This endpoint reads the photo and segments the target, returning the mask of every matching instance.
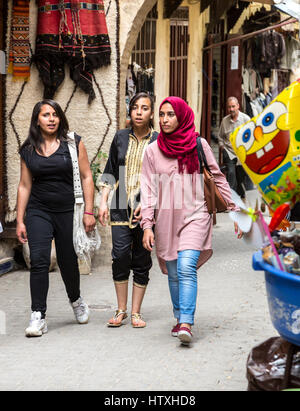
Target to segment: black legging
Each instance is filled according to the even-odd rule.
[[[40,311],[45,318],[47,306],[47,297],[49,286],[49,271],[52,239],[55,239],[57,261],[66,289],[70,302],[75,302],[80,296],[80,276],[77,258],[73,244],[73,211],[60,213],[51,213],[35,209],[29,209],[26,215],[26,225],[30,255],[31,270],[30,271],[30,285],[32,302],[31,311]]]

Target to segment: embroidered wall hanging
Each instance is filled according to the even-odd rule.
[[[29,31],[29,4],[30,0],[13,0],[13,4],[11,22],[10,47],[9,48],[9,60],[8,73],[13,74],[13,80],[19,80],[28,81],[30,76],[30,54]]]
[[[64,66],[66,62],[69,66],[71,79],[89,96],[89,104],[95,97],[95,92],[93,86],[93,70],[110,64],[111,49],[106,20],[103,0],[87,0],[83,2],[78,0],[65,1],[61,0],[37,0],[38,6],[38,21],[36,47],[34,59],[44,86],[44,98],[54,98],[54,94],[63,81],[65,76]]]

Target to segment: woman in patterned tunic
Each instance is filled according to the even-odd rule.
[[[147,325],[142,319],[140,311],[146,288],[149,281],[149,271],[152,266],[151,253],[144,249],[142,244],[143,232],[140,226],[140,174],[144,153],[149,144],[157,138],[157,133],[152,130],[153,110],[154,103],[151,97],[145,93],[139,93],[131,99],[130,107],[131,128],[118,131],[115,136],[111,145],[109,156],[102,178],[101,184],[103,188],[99,213],[99,221],[104,226],[109,217],[112,233],[112,267],[113,277],[118,303],[118,309],[108,323],[108,327],[120,327],[127,316],[128,283],[131,269],[133,273],[133,286],[131,321],[133,328],[142,328]],[[109,192],[115,188],[114,196],[109,211],[108,204]]]

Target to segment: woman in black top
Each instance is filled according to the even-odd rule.
[[[143,231],[139,224],[141,218],[140,211],[140,174],[144,153],[149,143],[155,140],[158,134],[152,130],[153,110],[154,102],[148,94],[142,92],[133,97],[130,103],[131,128],[118,131],[112,142],[108,160],[102,178],[103,189],[99,211],[99,219],[102,225],[105,225],[109,214],[112,233],[113,248],[112,253],[112,266],[113,276],[118,302],[118,309],[107,325],[111,327],[119,327],[127,316],[128,283],[130,271],[133,270],[133,287],[131,321],[133,328],[142,328],[147,325],[142,318],[140,311],[145,292],[149,279],[149,271],[152,266],[151,254],[142,246]],[[110,209],[110,214],[107,204],[110,190],[115,190]]]
[[[79,324],[87,323],[89,318],[89,309],[80,296],[80,277],[77,259],[73,244],[73,219],[74,207],[73,172],[71,157],[68,147],[68,135],[69,127],[68,122],[60,106],[52,100],[45,100],[36,104],[33,110],[30,128],[28,137],[20,149],[21,161],[21,175],[18,188],[17,211],[17,235],[20,242],[24,244],[28,241],[30,252],[30,284],[32,303],[32,312],[29,326],[25,332],[26,336],[31,337],[40,336],[47,332],[47,325],[45,320],[47,295],[49,286],[49,270],[52,238],[55,239],[57,261],[76,320]],[[94,185],[86,150],[80,137],[75,135],[79,165],[85,202],[85,212],[83,222],[87,232],[94,229],[95,223],[93,211]]]

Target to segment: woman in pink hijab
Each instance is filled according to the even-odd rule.
[[[168,274],[169,286],[174,313],[177,323],[172,330],[172,335],[179,338],[183,344],[189,344],[192,340],[192,328],[196,306],[197,292],[197,269],[212,256],[212,217],[208,212],[204,198],[202,173],[200,177],[200,169],[197,151],[197,140],[198,134],[195,130],[194,113],[184,100],[177,97],[169,97],[162,102],[159,114],[161,131],[156,142],[148,146],[143,161],[141,185],[142,201],[142,218],[141,225],[144,231],[143,244],[146,249],[151,251],[155,242],[157,256],[163,273]],[[237,208],[231,199],[231,191],[226,179],[220,170],[211,149],[206,140],[202,139],[202,143],[209,167],[214,176],[217,185],[228,205],[228,210],[236,210]],[[155,237],[153,229],[155,223]]]

